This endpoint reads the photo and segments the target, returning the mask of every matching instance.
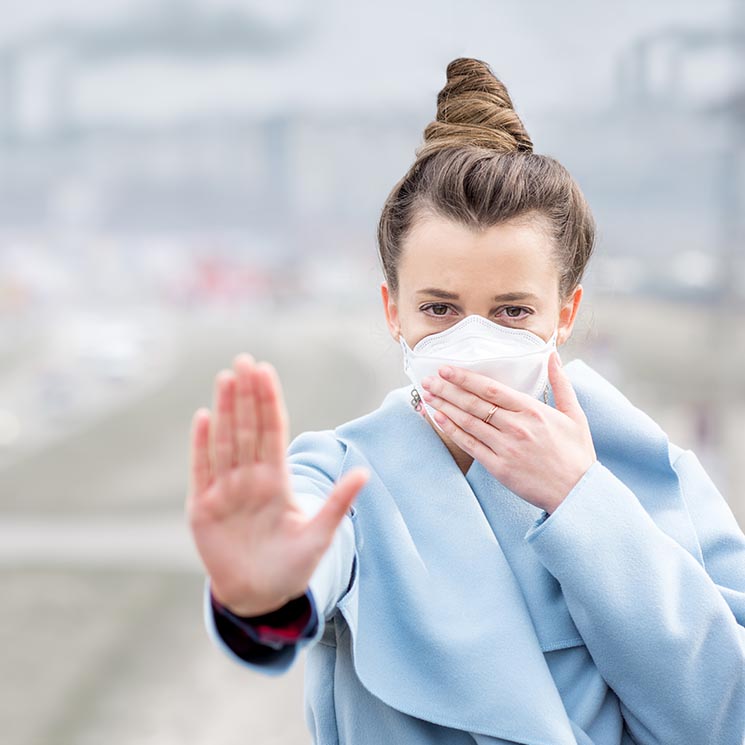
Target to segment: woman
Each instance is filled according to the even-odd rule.
[[[282,674],[306,647],[306,718],[315,743],[610,745],[629,743],[734,745],[745,740],[745,539],[728,507],[692,453],[670,444],[661,429],[591,368],[577,360],[562,368],[556,348],[569,339],[583,295],[580,281],[594,242],[594,222],[578,186],[558,162],[536,153],[504,87],[480,60],[459,58],[449,65],[436,116],[410,170],[391,190],[377,230],[383,269],[382,296],[388,329],[403,351],[405,369],[415,386],[391,390],[377,410],[330,430],[300,434],[286,450],[287,417],[274,368],[243,353],[216,380],[216,410],[195,412],[192,440],[192,484],[187,504],[193,536],[209,576],[205,589],[205,619],[213,642],[242,665],[267,674]]]

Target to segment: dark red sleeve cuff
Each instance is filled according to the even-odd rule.
[[[318,619],[316,608],[309,591],[303,595],[289,601],[280,608],[265,614],[249,617],[238,616],[219,603],[211,593],[211,601],[218,632],[233,651],[246,659],[264,656],[271,650],[277,650],[289,644],[297,643],[298,639],[312,637],[317,628]]]

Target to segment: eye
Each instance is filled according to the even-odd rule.
[[[516,320],[524,318],[532,313],[529,309],[519,306],[507,306],[501,309],[501,311],[504,315],[510,319]]]
[[[449,308],[448,304],[438,303],[431,303],[421,307],[421,311],[427,312],[431,315],[442,317],[446,315]]]

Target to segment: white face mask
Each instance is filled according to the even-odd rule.
[[[418,395],[436,426],[441,429],[434,419],[435,410],[424,401],[421,380],[428,376],[437,376],[439,367],[446,364],[465,368],[482,374],[508,386],[536,398],[545,397],[548,383],[548,358],[556,346],[557,329],[547,342],[532,332],[522,329],[509,328],[493,322],[479,315],[470,315],[441,332],[425,336],[411,350],[401,334],[399,340],[404,354],[404,371],[415,387],[414,404]]]

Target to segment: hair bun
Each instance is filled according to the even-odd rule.
[[[447,82],[438,94],[436,121],[429,123],[424,132],[424,143],[417,151],[417,157],[448,147],[459,147],[470,145],[485,147],[504,152],[533,151],[533,144],[514,108],[512,101],[505,86],[493,73],[487,63],[473,58],[457,58],[450,62],[447,68]]]

